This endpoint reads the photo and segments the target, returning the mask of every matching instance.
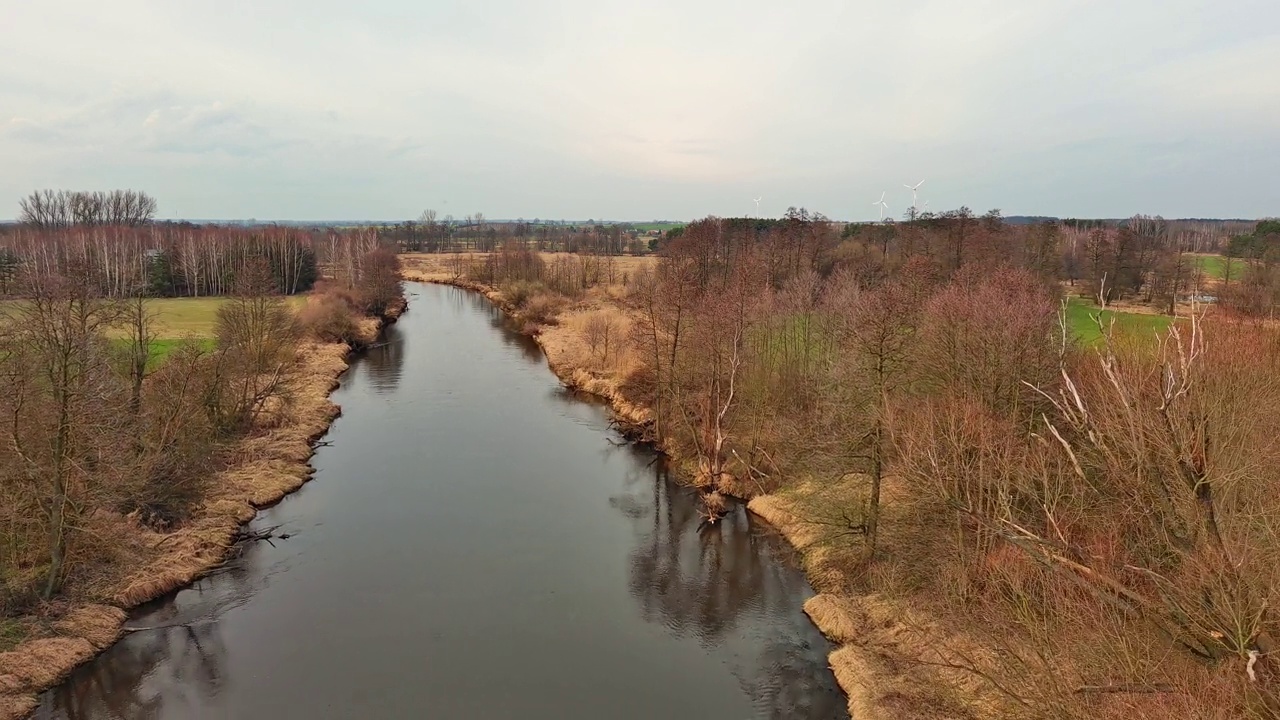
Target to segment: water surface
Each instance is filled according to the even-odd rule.
[[[717,527],[701,527],[693,496],[668,479],[653,452],[625,444],[608,429],[605,409],[566,392],[551,374],[535,342],[508,329],[500,313],[480,296],[444,286],[408,284],[411,311],[386,332],[386,343],[355,362],[333,397],[344,408],[313,460],[316,479],[255,519],[254,527],[279,526],[290,538],[255,544],[226,569],[132,616],[130,627],[179,626],[133,633],[43,698],[38,718],[505,718],[714,719],[847,717],[844,701],[827,666],[828,645],[800,609],[811,592],[785,542],[739,505]]]

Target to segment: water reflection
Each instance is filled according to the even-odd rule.
[[[847,718],[846,703],[827,666],[828,644],[810,624],[795,621],[795,614],[812,593],[788,557],[790,550],[772,529],[757,520],[738,502],[717,525],[703,523],[695,492],[672,482],[659,462],[646,472],[631,472],[624,492],[611,498],[611,504],[632,522],[637,541],[630,557],[630,589],[646,620],[664,625],[673,635],[694,637],[707,648],[743,641],[744,653],[736,653],[733,671],[763,718]]]
[[[518,348],[526,359],[542,363],[544,357],[541,347],[533,337],[523,333],[513,320],[500,309],[485,297],[476,293],[462,293],[467,305],[473,310],[486,316],[491,327],[500,331],[499,336],[505,345]]]
[[[202,698],[217,696],[226,676],[228,650],[217,621],[250,600],[256,588],[268,585],[270,577],[283,568],[262,566],[258,547],[248,546],[240,556],[176,595],[141,606],[126,625],[126,636],[109,650],[110,662],[91,662],[76,669],[69,680],[44,695],[34,720],[135,720],[190,715],[190,709],[202,706]]]
[[[384,329],[377,343],[366,352],[361,366],[367,373],[372,387],[380,393],[387,394],[395,391],[400,381],[406,353],[408,338],[397,325],[391,325]]]
[[[192,708],[201,708],[204,698],[217,697],[227,676],[228,650],[218,622],[250,601],[257,590],[269,586],[274,575],[287,569],[287,562],[265,562],[263,544],[244,546],[239,555],[186,589],[136,609],[125,627],[125,636],[101,657],[110,659],[81,665],[68,680],[43,696],[34,720],[127,720],[190,716]],[[297,533],[286,526],[280,533]]]

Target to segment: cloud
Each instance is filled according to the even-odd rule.
[[[747,198],[765,194],[768,213],[803,204],[837,217],[871,217],[877,191],[927,176],[931,207],[1002,207],[1008,212],[1064,214],[1258,215],[1275,211],[1277,197],[1255,158],[1280,150],[1280,87],[1270,75],[1280,63],[1280,8],[1270,0],[1236,0],[1211,6],[1197,0],[1134,0],[1121,6],[1099,0],[862,1],[664,0],[625,5],[574,0],[463,2],[288,0],[209,5],[123,0],[109,8],[86,0],[2,1],[8,21],[0,29],[0,118],[0,150],[10,170],[0,180],[0,217],[31,186],[131,185],[154,189],[163,210],[205,217],[409,217],[433,197],[492,216],[678,217],[751,211]],[[1244,192],[1220,192],[1223,178],[1240,178]],[[1157,178],[1159,195],[1126,183]]]
[[[4,130],[4,137],[23,143],[28,150],[48,150],[64,155],[71,153],[100,152],[111,156],[180,154],[185,155],[224,155],[244,157],[263,157],[296,142],[285,138],[252,118],[251,112],[216,101],[193,105],[174,104],[178,101],[169,93],[145,93],[141,94],[120,94],[42,118],[14,120]]]

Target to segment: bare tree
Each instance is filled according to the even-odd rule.
[[[117,190],[106,192],[67,191],[44,190],[35,192],[20,200],[19,222],[42,228],[62,228],[74,225],[121,225],[130,226],[146,224],[154,218],[158,206],[156,200],[145,193],[132,190]]]
[[[852,455],[865,461],[870,484],[867,506],[862,526],[870,553],[874,553],[879,525],[882,484],[889,452],[888,416],[891,403],[910,381],[921,299],[906,283],[895,281],[876,289],[863,292],[853,297],[850,305],[837,309],[846,315],[841,343],[846,352],[840,387],[845,391],[838,396],[845,412],[853,414],[845,426]]]
[[[79,526],[78,518],[97,480],[91,468],[115,444],[116,400],[110,384],[106,331],[118,321],[118,309],[97,297],[92,282],[82,273],[70,276],[29,275],[26,279],[26,299],[18,304],[5,340],[4,359],[9,387],[6,409],[10,449],[16,458],[26,484],[35,491],[44,520],[48,567],[43,597],[50,598],[59,590],[65,576],[70,537]]]
[[[125,363],[130,383],[129,408],[130,414],[136,418],[141,408],[143,384],[148,374],[153,356],[154,328],[156,313],[149,305],[145,296],[140,294],[122,302],[120,310],[120,320],[126,331],[126,341],[124,349]]]
[[[380,247],[365,254],[362,259],[356,287],[366,312],[375,315],[380,315],[386,312],[402,295],[401,283],[399,275],[399,259],[393,251],[386,247]]]
[[[301,329],[293,312],[274,291],[269,271],[262,261],[248,265],[237,281],[236,294],[219,308],[216,330],[217,344],[205,405],[215,426],[224,432],[245,429],[265,411],[288,401],[297,362],[296,348]]]

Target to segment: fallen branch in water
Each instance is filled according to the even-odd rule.
[[[250,530],[246,528],[241,528],[232,539],[232,544],[244,544],[259,541],[266,541],[275,548],[272,538],[281,539],[287,539],[291,537],[291,534],[285,533],[277,535],[275,532],[281,525],[276,525],[260,530]]]

